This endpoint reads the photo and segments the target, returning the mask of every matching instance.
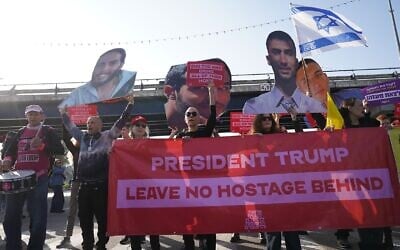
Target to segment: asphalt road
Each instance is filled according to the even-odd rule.
[[[48,214],[47,236],[44,249],[56,249],[56,247],[63,239],[66,220],[68,211],[69,191],[65,191],[65,196],[66,200],[65,207],[66,212],[59,214]],[[324,249],[328,250],[333,249],[338,249],[334,235],[334,231],[312,231],[307,234],[301,236],[302,249]],[[241,234],[241,241],[237,243],[230,243],[231,234],[217,234],[217,249],[220,250],[230,249],[237,250],[264,249],[265,247],[259,243],[260,241],[257,234],[253,233],[249,234]],[[180,249],[183,243],[181,235],[162,235],[160,239],[162,249]],[[71,239],[72,243],[72,247],[67,249],[81,249],[80,245],[82,240],[78,219],[76,222],[74,229],[74,234]],[[130,249],[130,245],[120,245],[119,242],[122,238],[122,236],[115,236],[110,238],[107,248],[116,250],[121,249]],[[24,217],[23,222],[23,232],[22,239],[26,245],[29,239],[29,232],[28,227],[29,219]],[[400,249],[400,227],[398,227],[393,229],[393,236],[395,245],[395,249]],[[357,243],[358,239],[357,233],[353,231],[349,239],[354,249],[358,249]],[[146,243],[142,245],[143,249],[150,249],[149,240],[147,236]],[[0,250],[5,248],[5,241],[0,239]],[[2,239],[4,239],[4,232],[2,226],[0,226],[0,235]],[[53,193],[49,193],[49,204]],[[282,241],[283,249],[285,249],[284,244]],[[198,248],[198,241],[196,241],[196,245]]]

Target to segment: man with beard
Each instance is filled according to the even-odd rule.
[[[190,107],[194,107],[198,110],[200,117],[200,123],[205,124],[206,119],[210,116],[209,102],[208,89],[206,86],[202,87],[195,87],[186,85],[187,68],[187,64],[179,64],[171,67],[165,79],[164,94],[168,99],[165,105],[165,111],[168,124],[172,129],[182,129],[186,127],[185,118],[185,111]],[[217,58],[213,59],[207,59],[200,62],[215,62],[222,63],[224,66],[225,82],[223,86],[216,87],[216,112],[217,116],[223,113],[230,100],[231,78],[231,73],[229,68],[223,60]]]
[[[136,72],[133,72],[122,70],[125,61],[126,53],[124,49],[120,48],[115,48],[106,52],[100,56],[93,70],[91,81],[73,90],[69,96],[61,103],[59,107],[72,106],[98,102],[104,100],[125,96],[133,87],[136,76]]]
[[[304,94],[301,90],[297,88],[296,81],[296,75],[298,64],[295,45],[293,39],[286,33],[282,31],[274,31],[268,35],[266,43],[268,54],[266,57],[268,64],[272,67],[275,77],[275,84],[272,90],[257,97],[248,100],[243,107],[243,113],[248,114],[273,113],[289,113],[293,114],[298,113],[315,112],[326,112],[325,108],[321,102]]]

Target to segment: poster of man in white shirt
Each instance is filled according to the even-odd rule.
[[[322,113],[326,112],[325,104],[316,99],[308,96],[297,87],[296,80],[296,74],[298,67],[298,61],[296,57],[296,48],[293,39],[286,33],[282,31],[273,31],[267,36],[266,45],[268,54],[266,57],[268,64],[272,67],[275,77],[275,84],[271,91],[247,100],[243,108],[243,113],[248,114],[273,113],[304,113],[308,112],[315,113]]]
[[[60,105],[60,107],[81,105],[84,104],[94,103],[102,101],[126,96],[133,88],[136,76],[136,72],[124,70],[122,68],[125,62],[126,54],[125,50],[122,48],[115,48],[105,52],[99,57],[93,70],[91,80],[85,84],[73,90],[70,94]]]

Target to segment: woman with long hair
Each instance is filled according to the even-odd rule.
[[[150,133],[147,121],[145,117],[139,115],[132,118],[131,123],[130,131],[130,135],[132,139],[144,139],[149,138]],[[141,244],[144,237],[143,235],[136,235],[130,237],[131,249],[134,250],[141,250]],[[150,235],[150,241],[151,249],[154,250],[160,250],[159,235]]]
[[[291,232],[270,232],[266,233],[266,241],[264,233],[260,233],[261,243],[266,242],[266,249],[271,250],[276,250],[281,249],[281,238],[283,233],[285,240],[286,249],[291,250],[296,250],[301,249],[301,246],[299,236],[299,232],[295,231]],[[277,114],[257,114],[253,121],[252,128],[249,134],[268,134],[281,133],[286,131],[279,126],[279,119]]]
[[[257,114],[254,119],[249,134],[252,135],[258,134],[259,135],[279,133],[283,133],[287,130],[279,126],[279,118],[277,114]],[[266,244],[268,250],[276,250],[281,249],[281,232],[269,232],[265,234],[264,232],[260,232],[260,244]],[[292,250],[296,250],[301,249],[300,241],[298,232],[283,232],[284,238],[285,236],[286,249]],[[236,242],[240,241],[240,237],[239,233],[234,233],[231,238],[230,242]]]
[[[270,114],[257,114],[254,119],[252,125],[252,127],[249,133],[250,134],[264,134],[281,133],[282,130],[280,128],[278,123],[275,119],[276,115]]]
[[[354,97],[348,98],[343,101],[342,106],[339,110],[344,120],[345,128],[351,128],[374,127],[379,127],[380,125],[379,121],[370,117],[370,113],[368,110],[367,103],[365,100],[361,100]],[[393,244],[390,233],[390,228],[375,227],[373,228],[358,228],[358,232],[360,240],[359,245],[359,249],[384,249],[383,239],[384,231],[387,231],[385,239],[385,243],[390,247]],[[343,229],[339,229],[336,234],[345,239],[347,239],[349,235],[349,230]]]

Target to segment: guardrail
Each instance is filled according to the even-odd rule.
[[[52,99],[62,99],[74,89],[86,83],[84,82],[63,82],[61,83],[46,83],[24,84],[5,84],[0,86],[0,102],[9,101],[11,97],[14,101],[17,96],[20,98],[27,97],[36,99],[42,97]],[[398,77],[397,73],[392,73],[388,74],[353,75],[339,76],[329,76],[330,84],[331,89],[332,88],[361,87],[370,85],[379,82],[388,81]],[[266,73],[264,74],[249,74],[235,75],[236,78],[247,76],[254,78],[260,78],[262,79],[238,80],[232,80],[232,92],[270,91],[274,83],[274,79],[270,77],[271,73]],[[139,96],[158,96],[163,95],[164,78],[155,78],[153,79],[137,79],[134,86],[134,91],[136,91]]]

